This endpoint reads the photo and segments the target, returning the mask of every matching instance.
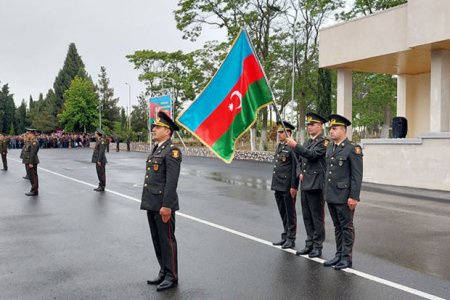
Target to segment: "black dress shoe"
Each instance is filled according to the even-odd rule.
[[[339,270],[347,268],[351,268],[352,266],[352,262],[350,261],[345,260],[341,260],[341,261],[333,267],[337,270]]]
[[[322,253],[321,249],[315,249],[311,251],[308,256],[310,258],[321,257]]]
[[[28,180],[29,178],[30,177],[25,176],[22,178]]]
[[[286,241],[287,240],[283,240],[283,239],[277,242],[276,242],[271,243],[275,246],[282,246]]]
[[[38,192],[27,192],[29,193],[25,193],[25,195],[30,196],[37,196],[38,194]]]
[[[341,258],[339,256],[335,256],[333,259],[325,261],[323,265],[325,266],[323,267],[329,267],[334,266],[340,262]]]
[[[176,287],[178,282],[177,280],[171,280],[165,279],[164,281],[157,286],[157,291],[162,291]]]
[[[105,189],[104,187],[99,187],[93,190],[99,192],[106,190]]]
[[[296,252],[296,254],[297,256],[309,254],[313,249],[312,247],[306,247]]]
[[[287,249],[291,248],[291,249],[295,248],[295,241],[291,240],[287,240],[281,247],[283,249]]]
[[[163,282],[165,277],[160,275],[157,276],[159,277],[157,277],[152,280],[147,280],[147,284],[152,285],[158,285]]]

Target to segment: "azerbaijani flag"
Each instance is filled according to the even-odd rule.
[[[224,162],[230,163],[234,157],[236,140],[248,130],[256,120],[257,112],[272,102],[272,94],[263,71],[252,49],[249,38],[245,30],[242,30],[234,42],[231,50],[219,69],[203,91],[191,105],[179,115],[176,121],[183,127],[195,136]]]

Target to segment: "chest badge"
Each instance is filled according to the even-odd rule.
[[[341,160],[339,160],[339,166],[342,167],[343,165],[343,161]]]
[[[159,170],[159,165],[158,164],[154,164],[153,167],[153,169],[155,172]]]

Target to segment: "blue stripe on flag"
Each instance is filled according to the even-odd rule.
[[[242,73],[244,59],[252,53],[252,51],[244,31],[243,30],[235,43],[229,54],[216,74],[200,95],[183,114],[179,119],[179,122],[183,124],[192,131],[195,131],[204,120],[211,114],[230,92],[240,77]]]

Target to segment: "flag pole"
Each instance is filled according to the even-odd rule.
[[[254,54],[257,59],[258,64],[268,84],[269,89],[272,96],[272,107],[273,107],[277,117],[277,119],[279,119],[285,133],[288,138],[287,130],[281,117],[281,115],[274,100],[275,98],[273,91],[271,87],[270,81],[267,76],[261,64],[258,56],[249,37],[248,32],[245,25],[244,24],[242,31],[244,31],[245,35],[250,46]],[[298,160],[296,155],[294,154],[293,156],[296,162],[298,164]]]

